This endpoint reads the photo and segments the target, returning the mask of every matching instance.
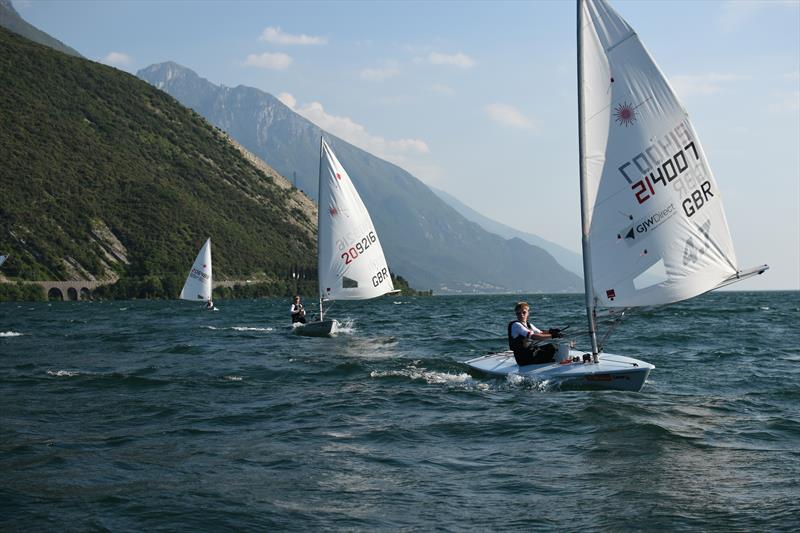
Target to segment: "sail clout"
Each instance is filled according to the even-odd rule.
[[[584,229],[588,228],[591,264],[591,279],[596,305],[603,307],[627,307],[665,304],[690,298],[719,286],[739,271],[722,203],[722,197],[694,128],[670,85],[633,30],[604,0],[587,0],[582,3],[584,24],[582,28],[583,58],[581,73],[584,105],[582,118],[585,137],[584,161],[587,208]]]
[[[211,243],[209,237],[202,247],[187,277],[186,281],[180,294],[180,299],[195,301],[206,301],[211,300],[212,292],[212,275],[211,252]]]
[[[318,263],[320,291],[321,298],[327,300],[356,300],[374,298],[394,290],[384,253],[376,231],[369,214],[350,178],[326,141],[322,138],[320,161],[318,231],[319,256]]]

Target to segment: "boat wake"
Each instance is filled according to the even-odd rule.
[[[454,373],[429,370],[425,368],[420,368],[412,365],[402,369],[381,371],[373,370],[370,374],[370,378],[405,378],[415,381],[421,380],[433,385],[448,385],[460,388],[476,388],[480,390],[488,390],[489,386],[484,383],[478,382],[471,376],[467,373]]]
[[[562,382],[554,379],[540,380],[530,376],[525,376],[513,373],[506,376],[506,382],[515,387],[533,390],[541,392],[555,391],[561,389]]]
[[[203,326],[204,328],[212,330],[218,330],[220,331],[225,330],[229,330],[249,332],[271,332],[275,329],[271,327],[259,327],[239,326],[223,327],[207,326]]]
[[[355,320],[350,318],[339,321],[339,325],[337,329],[337,334],[343,334],[352,335],[357,331],[355,327]]]
[[[72,377],[80,375],[79,371],[58,370],[54,371],[55,370],[48,370],[47,373],[48,375],[56,377]]]
[[[11,331],[8,331],[4,332],[0,332],[0,338],[15,337],[24,335],[22,333]]]

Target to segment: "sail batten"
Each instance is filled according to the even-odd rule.
[[[585,275],[590,276],[595,305],[601,307],[630,307],[660,305],[687,299],[712,289],[737,272],[737,262],[722,204],[721,194],[689,117],[667,80],[634,31],[604,0],[586,0],[578,2],[585,21],[580,27],[583,59],[581,69],[585,146],[581,155],[585,171],[582,177],[587,205],[584,210],[590,265]]]

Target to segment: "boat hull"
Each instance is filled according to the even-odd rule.
[[[568,360],[577,357],[580,362],[563,362],[518,366],[511,351],[495,353],[472,359],[465,362],[471,369],[492,375],[503,376],[513,374],[537,381],[555,381],[563,388],[640,391],[651,371],[656,367],[649,363],[629,357],[605,353],[598,354],[598,363],[583,363],[583,356],[586,352],[570,350]]]
[[[319,337],[331,337],[336,335],[340,325],[338,321],[334,319],[335,320],[326,320],[306,323],[306,324],[297,325],[294,330],[297,335]]]

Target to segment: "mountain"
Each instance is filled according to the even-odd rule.
[[[3,111],[0,139],[0,250],[9,256],[1,272],[10,280],[131,279],[157,278],[171,283],[168,293],[177,293],[202,242],[212,237],[215,277],[223,280],[249,278],[287,284],[294,272],[316,272],[316,206],[270,168],[244,153],[228,136],[163,92],[133,76],[110,67],[58,52],[0,28],[0,107]]]
[[[493,220],[485,216],[466,205],[450,194],[442,190],[430,187],[433,192],[467,219],[478,224],[487,231],[508,239],[518,238],[534,246],[540,247],[553,256],[559,264],[577,275],[582,276],[583,270],[582,255],[533,234],[521,231]]]
[[[83,57],[77,51],[68,46],[44,32],[38,29],[21,18],[13,6],[11,0],[0,0],[0,27],[3,27],[30,40],[70,55],[77,57]]]
[[[325,132],[287,107],[271,94],[252,88],[216,86],[185,67],[169,62],[150,66],[138,72],[138,76],[170,94],[226,132],[285,176],[292,176],[299,187],[316,199],[317,193],[320,136],[324,133],[359,190],[380,235],[390,268],[404,275],[414,287],[431,288],[438,293],[489,292],[578,292],[583,289],[580,278],[562,267],[546,252],[519,239],[506,240],[485,230],[462,216],[438,197],[420,181],[404,170]]]

